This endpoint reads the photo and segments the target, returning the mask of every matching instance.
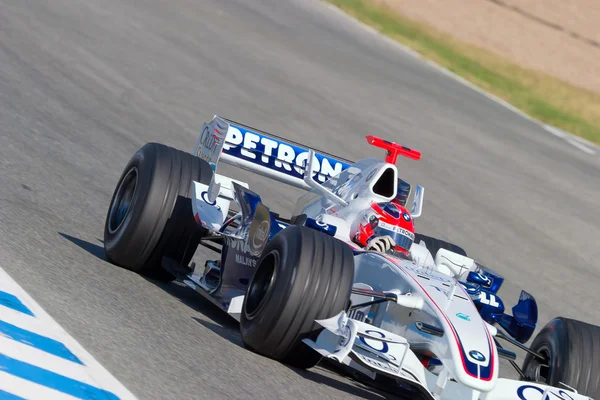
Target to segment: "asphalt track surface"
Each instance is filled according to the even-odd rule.
[[[201,125],[216,113],[351,159],[383,155],[366,144],[364,136],[372,133],[423,151],[422,161],[399,160],[404,178],[426,187],[424,215],[417,221],[419,230],[463,245],[471,256],[504,274],[507,282],[501,293],[509,308],[515,303],[521,288],[530,291],[539,301],[541,325],[558,314],[599,324],[600,250],[600,159],[579,151],[535,125],[390,45],[317,1],[178,0],[164,1],[103,0],[12,1],[0,0],[0,266],[19,282],[55,319],[140,399],[243,398],[385,398],[375,392],[322,367],[302,373],[243,350],[235,324],[190,290],[174,285],[160,285],[105,262],[102,246],[103,224],[111,193],[129,157],[146,142],[159,141],[188,151],[193,148]],[[298,191],[230,168],[222,169],[248,181],[275,211],[289,213]]]

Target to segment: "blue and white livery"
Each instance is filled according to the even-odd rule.
[[[113,254],[132,264],[128,268],[145,272],[130,254],[130,239],[148,238],[136,248],[152,250],[152,273],[167,272],[165,279],[179,279],[239,321],[242,339],[254,352],[303,368],[312,368],[321,357],[341,364],[374,380],[382,375],[428,400],[590,400],[577,392],[562,382],[552,382],[540,372],[553,358],[523,345],[531,338],[538,322],[537,302],[524,290],[509,315],[498,293],[504,279],[492,270],[484,267],[451,244],[417,233],[408,253],[370,251],[356,246],[350,233],[365,220],[362,212],[375,203],[399,202],[412,205],[404,219],[422,218],[424,187],[404,182],[395,163],[398,154],[417,161],[422,156],[418,151],[369,135],[366,142],[387,152],[386,159],[368,158],[352,162],[215,115],[213,119],[204,125],[191,157],[178,150],[158,151],[156,146],[145,146],[131,159],[116,189],[109,210],[119,209],[121,194],[140,191],[138,205],[125,202],[128,208],[115,219],[115,236],[109,231],[104,244],[114,239]],[[289,218],[283,218],[270,210],[248,184],[220,174],[220,161],[307,191],[297,199]],[[534,381],[501,378],[499,358],[507,359],[525,377],[515,362],[516,354],[500,345],[502,339],[536,357],[537,363],[527,363]],[[199,243],[217,253],[200,268],[192,263],[188,248],[195,250]],[[185,165],[197,165],[171,180],[172,169],[160,174],[152,173],[165,165]],[[171,155],[158,164],[140,163],[142,153]],[[162,236],[139,231],[138,226],[159,226],[163,226]],[[146,176],[142,183],[164,176],[149,189],[128,176]],[[164,214],[165,199],[170,199],[178,213]],[[113,214],[109,212],[106,226],[110,229]],[[153,208],[142,202],[151,196]],[[170,247],[157,245],[164,238]],[[187,171],[192,171],[198,178],[191,179]],[[589,384],[578,382],[578,387],[587,388]],[[164,193],[154,187],[167,188]],[[181,202],[188,195],[189,203]]]

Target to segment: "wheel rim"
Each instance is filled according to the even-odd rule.
[[[108,231],[112,234],[119,230],[123,225],[132,207],[134,200],[137,187],[138,177],[138,171],[136,167],[130,169],[122,180],[118,188],[109,212]]]
[[[273,287],[275,280],[277,267],[279,263],[279,255],[276,251],[272,251],[265,256],[258,268],[256,274],[249,285],[246,296],[246,303],[244,311],[248,319],[254,318],[263,307],[266,302]]]
[[[550,349],[546,346],[542,346],[535,350],[540,355],[543,357],[543,361],[536,357],[532,357],[532,358],[528,365],[526,375],[530,378],[535,382],[544,383],[550,383],[551,370],[550,353]]]

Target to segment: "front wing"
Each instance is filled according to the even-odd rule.
[[[425,368],[410,348],[408,341],[403,337],[363,322],[349,318],[345,312],[328,319],[315,321],[324,328],[315,341],[304,338],[305,343],[324,357],[346,365],[374,379],[377,373],[396,379],[403,384],[408,384],[422,393],[427,398],[434,400],[560,400],[592,400],[588,397],[578,394],[571,390],[551,387],[543,384],[500,378],[496,382],[495,388],[488,392],[480,392],[451,380],[451,376],[444,370],[436,376]]]

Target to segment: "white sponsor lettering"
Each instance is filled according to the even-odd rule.
[[[269,156],[270,158],[273,154],[273,150],[277,148],[278,144],[279,143],[271,139],[263,137],[261,140],[261,144],[265,145],[264,146],[264,154],[261,158],[261,159],[263,163],[268,163],[269,161]]]
[[[294,149],[290,146],[286,144],[280,143],[278,149],[277,158],[274,162],[275,166],[279,168],[283,166],[286,170],[291,171],[292,169],[291,165],[294,161],[295,155]],[[285,160],[285,163],[281,162]]]
[[[254,267],[256,266],[256,260],[247,256],[242,255],[240,254],[236,254],[235,257],[237,263],[241,265],[244,265]]]
[[[321,220],[319,219],[315,220],[315,222],[318,226],[323,228],[325,230],[329,230],[329,225]]]
[[[247,132],[244,138],[243,145],[244,149],[241,149],[241,154],[249,158],[254,159],[256,158],[256,155],[251,151],[245,149],[256,149],[256,144],[259,142],[260,138],[259,136],[253,133],[249,132]]]
[[[372,358],[365,356],[361,354],[357,354],[357,355],[361,360],[367,364],[371,365],[377,369],[383,370],[384,371],[388,371],[393,373],[396,374],[400,371],[399,370],[398,368],[388,363],[386,363],[380,362]]]
[[[336,163],[333,167],[330,163],[328,159],[324,158],[320,169],[319,168],[320,173],[326,176],[334,176],[342,172],[342,164],[340,163]],[[323,177],[322,181],[326,180]]]
[[[304,152],[299,154],[296,158],[295,162],[296,166],[294,168],[298,174],[303,174],[304,172],[305,165],[304,164],[308,158],[308,152]],[[313,168],[317,171],[321,170],[320,169],[320,164],[316,156],[314,156],[313,159]],[[341,163],[340,165],[340,171],[341,169]]]
[[[481,273],[477,273],[477,275],[485,284],[489,286],[491,284],[491,280],[488,276],[484,275]]]
[[[243,142],[244,136],[239,129],[236,128],[230,125],[227,134],[226,141],[223,147],[226,150],[228,150],[235,146],[240,146]]]
[[[259,135],[250,131],[243,132],[235,126],[230,125],[227,134],[226,141],[223,146],[224,152],[240,146],[240,154],[245,157],[254,160],[267,164],[272,160],[276,168],[282,168],[290,172],[294,169],[299,174],[304,173],[304,164],[308,157],[308,151],[303,151],[297,154],[294,148],[287,144],[265,137]],[[320,162],[315,155],[313,162],[313,166],[314,170],[317,174],[317,180],[323,182],[330,177],[337,175],[343,170],[343,164],[339,162],[332,163],[329,159],[323,158]],[[263,154],[257,159],[256,155],[251,149],[257,149],[258,142],[264,146]]]
[[[500,304],[496,301],[496,297],[494,295],[486,293],[487,292],[481,292],[479,296],[479,299],[481,303],[489,305],[493,307],[498,307]]]
[[[231,249],[247,253],[250,253],[250,246],[244,241],[235,239],[230,241],[229,246]]]

